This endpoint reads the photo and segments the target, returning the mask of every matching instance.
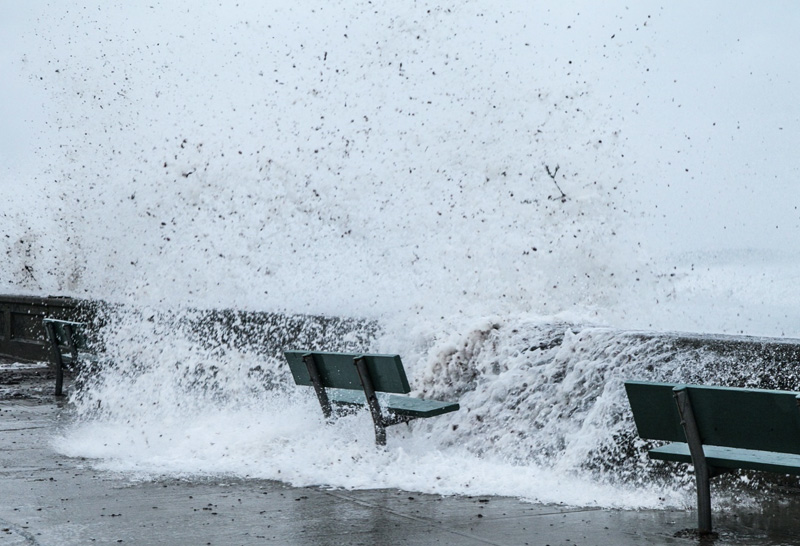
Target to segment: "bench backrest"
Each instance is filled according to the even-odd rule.
[[[687,442],[672,391],[677,387],[686,387],[689,398],[703,444],[753,450],[800,454],[800,411],[797,392],[771,390],[629,381],[625,386],[640,438],[676,442]]]
[[[64,348],[68,347],[68,330],[71,331],[71,335],[72,342],[77,350],[82,351],[88,350],[88,341],[84,329],[86,324],[77,322],[54,319],[48,318],[44,318],[43,322],[46,328],[51,327],[55,336],[56,342],[60,348]]]
[[[356,357],[363,356],[370,374],[375,391],[391,393],[407,393],[411,390],[399,355],[387,355],[352,353],[315,352],[288,350],[284,352],[295,381],[297,385],[313,386],[303,356],[307,354],[313,355],[314,361],[320,374],[324,388],[352,389],[363,390],[354,361]]]

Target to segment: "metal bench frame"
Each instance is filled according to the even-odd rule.
[[[55,368],[56,377],[55,386],[55,396],[63,396],[64,369],[68,366],[61,348],[66,346],[69,356],[69,364],[75,365],[79,358],[79,349],[84,349],[85,347],[81,340],[81,329],[86,325],[78,322],[46,318],[43,321],[50,347],[50,358]]]
[[[386,428],[392,425],[410,422],[415,417],[397,415],[392,413],[384,415],[373,384],[372,378],[363,355],[359,355],[354,358],[354,364],[357,370],[374,425],[376,444],[381,446],[386,445]],[[329,420],[333,418],[333,410],[326,389],[322,383],[321,377],[314,359],[313,353],[303,354],[303,360],[306,365],[325,418]]]
[[[671,442],[649,450],[649,456],[654,459],[693,464],[697,495],[698,517],[698,530],[700,534],[712,534],[710,479],[739,469],[800,475],[800,393],[758,389],[628,381],[625,386],[639,435],[644,439]],[[674,400],[674,406],[668,402],[669,397]]]
[[[706,459],[699,430],[688,394],[686,386],[675,387],[673,394],[681,420],[681,424],[685,433],[695,472],[696,487],[698,507],[698,529],[700,533],[712,533],[710,482],[711,478],[726,473],[732,472],[732,469],[724,469],[711,466]]]
[[[292,372],[297,385],[312,385],[326,421],[332,421],[335,416],[334,406],[367,406],[373,421],[376,444],[380,446],[386,445],[386,431],[387,427],[421,418],[431,417],[459,409],[459,404],[419,399],[405,396],[410,390],[398,355],[382,355],[327,353],[318,353],[303,351],[285,351],[286,356],[291,366],[295,362]],[[319,363],[315,357],[322,359],[335,356],[340,362],[328,369],[342,370],[346,364],[347,359],[351,358],[360,384],[361,390],[354,384],[354,380],[339,378],[326,383]],[[392,377],[388,381],[391,385],[385,391],[376,387],[377,382],[370,371],[368,359],[381,359],[390,365],[383,369],[392,372]],[[308,375],[308,380],[299,376],[297,357],[302,354],[302,362]],[[352,372],[347,372],[348,378],[353,378]],[[384,375],[384,389],[388,380]],[[365,398],[359,398],[362,390]]]

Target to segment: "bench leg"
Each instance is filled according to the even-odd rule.
[[[386,446],[386,428],[380,423],[374,421],[374,426],[376,442],[376,445],[381,446]]]
[[[63,365],[60,361],[56,365],[56,375],[55,392],[55,396],[63,396],[63,375],[64,377],[63,369]]]
[[[54,396],[63,396],[63,364],[57,338],[54,327],[51,323],[45,322],[45,328],[50,345],[51,359],[55,368],[56,376]]]
[[[303,356],[303,360],[306,365],[311,381],[321,407],[324,416],[327,421],[331,420],[333,415],[332,408],[319,372],[319,370],[314,360],[313,354],[310,353]]]
[[[698,532],[702,535],[712,533],[710,489],[710,480],[713,470],[706,462],[702,442],[686,387],[675,387],[673,393],[692,459],[695,472],[698,504]]]
[[[384,421],[380,407],[366,362],[362,355],[354,359],[354,361],[365,395],[373,421],[376,441],[376,445],[381,446],[386,446],[386,424]]]
[[[707,534],[712,532],[711,510],[710,481],[709,470],[707,466],[702,470],[696,467],[695,468],[698,508],[698,530],[700,534]]]

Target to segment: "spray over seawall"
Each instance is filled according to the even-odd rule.
[[[618,17],[604,9],[580,13],[524,3],[376,7],[369,2],[332,6],[324,1],[303,5],[285,1],[249,7],[228,2],[194,11],[176,2],[116,9],[100,1],[92,9],[50,8],[37,19],[22,72],[53,98],[43,106],[52,129],[41,141],[43,173],[26,184],[35,215],[22,205],[2,211],[0,223],[13,237],[1,242],[13,258],[0,266],[7,288],[147,305],[192,306],[378,318],[382,315],[437,317],[459,311],[469,316],[521,311],[547,315],[575,308],[586,316],[618,319],[635,313],[627,299],[654,299],[671,288],[666,269],[652,264],[635,223],[649,214],[637,202],[637,154],[626,131],[633,105],[613,100],[617,81],[598,76],[622,73],[632,60],[648,56],[645,36],[655,34],[645,9],[627,9],[619,21],[632,36],[623,49],[611,49],[605,27]],[[573,18],[590,24],[590,31],[562,39]],[[75,27],[86,30],[82,39],[72,35]]]
[[[197,340],[197,325],[204,320],[201,312],[169,313],[140,310],[111,313],[106,328],[109,365],[81,379],[82,387],[72,395],[78,419],[56,443],[64,454],[94,457],[98,466],[141,477],[227,475],[276,479],[299,485],[317,484],[349,488],[390,487],[438,493],[512,495],[543,502],[626,507],[691,506],[692,477],[686,468],[672,468],[646,458],[647,444],[636,437],[623,386],[626,379],[709,383],[774,388],[798,388],[798,371],[787,363],[800,356],[800,345],[772,340],[710,338],[622,331],[554,321],[528,315],[488,317],[406,345],[367,322],[336,323],[323,327],[324,319],[275,319],[261,328],[263,338],[252,338],[254,330],[230,327],[243,322],[234,318],[223,327],[206,327],[203,343]],[[326,426],[311,391],[294,386],[279,350],[287,345],[325,350],[364,351],[393,344],[402,355],[415,395],[459,401],[459,412],[390,429],[388,449],[375,450],[368,413],[360,412]],[[734,492],[745,486],[732,478],[727,486]]]
[[[174,1],[134,6],[95,1],[79,7],[32,2],[14,7],[25,14],[12,50],[8,76],[26,91],[10,113],[36,111],[34,145],[18,161],[25,169],[0,171],[6,203],[0,214],[0,283],[10,293],[60,294],[135,304],[278,311],[335,316],[422,316],[573,313],[570,319],[630,328],[798,336],[796,203],[792,198],[798,168],[795,88],[785,74],[798,39],[792,14],[773,6],[752,6],[746,18],[723,2],[710,2],[687,18],[681,6],[541,4],[514,0],[376,6],[372,1],[246,4],[224,0],[195,9]]]

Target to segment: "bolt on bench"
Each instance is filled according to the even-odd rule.
[[[288,350],[284,352],[296,384],[314,388],[325,418],[332,419],[334,406],[368,406],[374,423],[376,445],[386,445],[386,427],[396,424],[405,423],[417,418],[427,418],[458,410],[460,404],[402,396],[411,390],[399,355],[359,354],[320,352],[312,352],[301,350]]]
[[[85,323],[45,318],[43,322],[50,347],[50,359],[55,368],[56,373],[55,396],[63,396],[63,390],[64,368],[75,368],[80,360],[95,360],[94,356],[89,353],[88,343],[85,333]]]
[[[710,479],[721,474],[740,469],[796,475],[800,474],[800,392],[628,381],[625,386],[639,436],[644,439],[672,442],[648,451],[650,458],[655,459],[694,464],[697,488],[699,533],[704,534],[711,533]]]

